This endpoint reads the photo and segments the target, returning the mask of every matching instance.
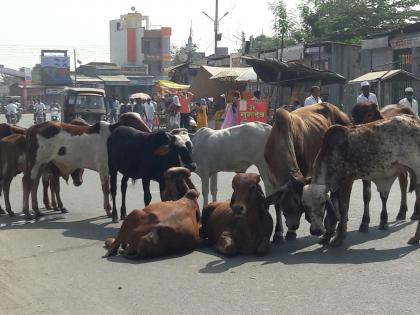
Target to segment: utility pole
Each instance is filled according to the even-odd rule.
[[[219,22],[230,12],[226,12],[219,20],[218,13],[218,0],[216,0],[215,3],[215,17],[214,19],[207,14],[207,13],[203,11],[201,12],[209,18],[209,19],[213,21],[214,25],[214,54],[216,55],[217,48],[217,44],[219,37],[219,32],[218,34],[219,28]]]
[[[76,68],[77,64],[76,53],[76,49],[74,49],[74,71],[75,79],[74,86],[77,87],[77,73]]]

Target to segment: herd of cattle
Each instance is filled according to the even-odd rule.
[[[417,194],[412,220],[419,220],[420,214],[420,134],[420,121],[409,108],[399,105],[389,105],[381,110],[373,103],[357,104],[352,112],[353,120],[332,104],[323,103],[301,108],[291,113],[281,108],[276,111],[272,126],[261,123],[249,123],[221,130],[202,128],[192,136],[184,129],[177,129],[170,132],[151,132],[138,115],[133,113],[123,114],[116,124],[101,122],[91,126],[79,120],[71,123],[47,122],[27,129],[0,123],[0,193],[4,192],[7,214],[14,216],[9,199],[10,182],[18,174],[23,172],[23,212],[29,218],[29,195],[32,200],[32,208],[36,215],[42,215],[38,207],[37,192],[41,177],[44,188],[44,205],[51,210],[48,191],[50,185],[53,209],[67,212],[60,198],[60,176],[67,180],[71,174],[75,186],[81,185],[84,168],[97,171],[100,176],[103,195],[104,209],[113,222],[118,222],[116,199],[118,173],[122,174],[121,186],[122,200],[119,217],[124,221],[116,239],[106,239],[107,256],[117,255],[120,245],[126,258],[151,257],[193,249],[202,243],[207,243],[226,256],[241,254],[265,255],[269,250],[274,223],[268,210],[270,205],[275,205],[276,215],[273,242],[277,243],[283,240],[282,212],[287,226],[286,240],[295,239],[302,215],[310,222],[310,233],[322,237],[319,244],[341,246],[346,236],[350,195],[354,180],[363,179],[364,212],[360,232],[368,232],[370,217],[371,182],[376,183],[382,202],[380,229],[388,229],[387,199],[393,182],[399,177],[401,192],[401,205],[397,220],[405,220],[407,210],[407,188]],[[129,179],[142,180],[146,208],[126,214],[125,198]],[[233,193],[230,200],[217,203],[217,173],[223,171],[237,172],[232,182]],[[204,203],[201,213],[198,203],[199,193],[190,178],[192,170],[201,178]],[[158,181],[162,201],[151,205],[150,180]],[[420,223],[409,243],[418,245],[420,238]],[[245,172],[252,165],[256,165],[260,175]],[[209,187],[213,202],[208,204]],[[266,196],[260,184],[260,179],[264,182]],[[112,198],[112,208],[109,202],[109,193]]]

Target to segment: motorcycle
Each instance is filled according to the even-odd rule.
[[[9,116],[9,123],[15,125],[18,123],[18,117],[16,113],[10,113]]]
[[[51,121],[60,121],[61,119],[59,109],[56,107],[52,107],[51,110]]]
[[[35,124],[40,124],[44,122],[45,122],[44,114],[43,111],[37,111],[34,118]]]

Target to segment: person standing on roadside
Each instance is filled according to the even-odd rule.
[[[407,87],[405,90],[405,94],[406,98],[400,100],[399,103],[400,105],[404,105],[411,108],[416,115],[417,116],[418,116],[418,112],[419,108],[418,109],[418,104],[417,100],[413,98],[414,93],[414,89],[411,87]]]
[[[150,98],[148,98],[145,103],[144,105],[145,111],[145,121],[147,126],[152,130],[153,128],[153,122],[155,110],[153,103],[152,103]]]
[[[372,102],[378,105],[379,105],[378,102],[377,98],[375,94],[370,92],[370,86],[369,82],[365,81],[367,82],[362,82],[361,85],[362,94],[360,94],[357,98],[357,103],[367,103]]]
[[[179,97],[180,107],[180,127],[183,128],[189,129],[189,123],[191,110],[190,109],[190,105],[194,95],[190,92],[186,93],[185,92],[183,93],[177,93],[178,99]]]
[[[310,91],[311,95],[305,99],[304,104],[304,106],[308,106],[316,104],[322,103],[322,101],[320,97],[320,87],[318,86],[312,86]]]

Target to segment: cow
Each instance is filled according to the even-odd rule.
[[[166,255],[181,252],[193,250],[200,243],[199,228],[200,213],[197,200],[199,193],[194,189],[189,189],[181,199],[174,201],[165,201],[151,204],[142,210],[135,210],[131,212],[123,222],[116,239],[110,238],[105,241],[105,246],[108,250],[104,257],[108,257],[116,255],[120,246],[124,249],[122,253],[126,258],[148,258]],[[173,179],[181,180],[189,171],[185,169],[171,169],[166,172],[167,176],[164,177],[168,180]],[[188,184],[187,181],[179,186],[179,182],[173,182],[164,187],[172,190],[176,188],[180,189],[175,195],[179,195]],[[180,177],[176,176],[180,173]]]
[[[265,196],[260,185],[260,175],[252,173],[237,173],[232,180],[233,193],[230,200],[222,202],[213,202],[203,209],[202,216],[202,227],[200,231],[201,237],[208,240],[209,244],[214,246],[214,249],[218,252],[229,257],[241,254],[262,256],[267,254],[270,248],[270,239],[273,228],[273,221],[271,216],[265,203]]]
[[[372,102],[366,103],[359,103],[355,105],[352,111],[352,115],[354,124],[362,124],[367,123],[381,119],[386,119],[404,114],[415,116],[415,114],[412,109],[406,106],[398,104],[393,104],[386,106],[380,110],[379,109],[377,104]],[[369,228],[370,217],[369,212],[369,203],[371,199],[371,182],[364,180],[363,181],[364,213],[361,225],[360,226],[359,231],[363,232],[367,232]],[[400,208],[396,220],[405,220],[407,209],[407,198],[408,176],[408,172],[403,172],[398,176],[401,193],[401,199]],[[418,220],[420,216],[420,198],[419,200],[420,193],[419,189],[415,189],[416,193],[416,200],[412,217],[411,215],[411,220]],[[381,217],[387,217],[387,207],[386,209],[387,200],[382,199],[385,196],[381,195],[382,205]],[[387,229],[387,225],[380,225],[380,229]]]
[[[164,173],[164,188],[162,192],[162,196],[161,197],[162,201],[178,200],[184,196],[188,190],[192,189],[196,189],[195,185],[192,182],[190,178],[192,172],[188,169],[183,167],[173,167],[169,169]]]
[[[350,194],[354,180],[361,179],[373,181],[376,185],[380,194],[387,198],[393,182],[401,172],[411,170],[413,184],[418,185],[417,179],[420,178],[420,120],[412,116],[402,115],[385,120],[381,120],[353,127],[333,126],[326,132],[322,146],[314,164],[314,171],[311,183],[303,188],[302,202],[308,212],[311,224],[310,231],[312,235],[320,235],[326,232],[320,240],[320,244],[329,244],[334,232],[337,220],[339,223],[336,234],[331,242],[331,246],[340,246],[346,237]],[[420,222],[415,235],[409,240],[409,244],[418,244],[420,237]],[[325,224],[326,230],[322,224],[326,202],[332,204],[331,209],[327,215]],[[381,224],[387,224],[387,218],[381,216]],[[331,191],[331,202],[327,199]]]
[[[217,172],[245,172],[252,164],[257,167],[265,186],[267,194],[272,192],[269,177],[269,171],[263,155],[264,149],[271,130],[271,126],[267,124],[258,122],[253,122],[219,130],[215,130],[208,128],[202,128],[197,131],[192,139],[193,147],[193,159],[197,166],[196,172],[199,176],[202,182],[203,206],[208,206],[209,182],[213,202],[217,201]]]
[[[195,170],[195,165],[192,160],[191,153],[184,142],[178,137],[166,132],[162,131],[151,133],[139,131],[130,127],[122,126],[115,129],[109,137],[107,142],[108,154],[108,166],[111,184],[111,194],[113,202],[112,217],[112,222],[118,222],[118,218],[116,206],[117,175],[119,171],[123,176],[121,182],[122,203],[120,213],[122,219],[126,218],[126,212],[125,199],[127,187],[127,183],[130,178],[135,180],[142,179],[144,194],[144,202],[146,206],[151,202],[150,186],[150,180],[158,181],[161,193],[164,188],[164,175],[165,171],[172,167],[180,166],[181,162],[185,164],[190,170]]]
[[[301,202],[302,189],[306,182],[305,178],[313,173],[313,163],[321,145],[323,137],[328,128],[334,124],[351,125],[351,121],[349,117],[335,106],[326,102],[300,108],[292,112],[281,109],[277,109],[272,130],[265,147],[264,155],[270,171],[270,179],[277,192],[267,197],[267,203],[281,205],[276,210],[277,223],[275,229],[274,239],[282,239],[283,228],[282,226],[280,208],[283,212],[288,229],[286,240],[296,240],[296,231],[299,227],[301,215],[305,212]]]
[[[62,175],[67,176],[77,169],[85,168],[93,170],[99,173],[102,185],[104,209],[109,217],[111,216],[111,206],[109,202],[109,176],[108,165],[107,140],[113,130],[127,122],[120,121],[112,125],[106,122],[102,121],[90,126],[75,125],[59,122],[47,122],[30,127],[27,131],[26,160],[26,167],[23,179],[23,210],[27,217],[30,217],[29,210],[29,195],[32,191],[32,207],[36,215],[42,215],[38,207],[37,194],[36,194],[42,170],[47,163],[52,162],[58,167]],[[139,126],[138,117],[131,112],[128,124],[137,127]]]

